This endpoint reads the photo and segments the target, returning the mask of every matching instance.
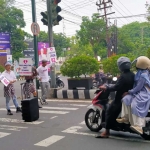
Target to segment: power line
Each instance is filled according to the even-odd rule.
[[[116,17],[112,17],[107,19],[118,19],[125,18],[138,17],[142,17],[147,15],[149,14],[140,14],[136,15],[128,16]]]

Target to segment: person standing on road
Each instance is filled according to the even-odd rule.
[[[23,91],[25,96],[25,98],[31,98],[31,92],[35,98],[36,96],[37,98],[37,93],[35,88],[33,80],[35,79],[38,73],[37,74],[36,67],[33,66],[32,69],[32,75],[30,76],[25,76],[26,83],[25,83],[23,87]],[[39,108],[43,108],[40,106],[39,104]]]
[[[49,93],[50,85],[49,80],[50,78],[48,74],[49,65],[47,65],[47,60],[45,59],[42,60],[42,65],[37,68],[38,78],[40,82],[42,97],[42,101],[45,102],[46,102],[47,94]]]
[[[13,115],[13,114],[10,109],[9,104],[11,97],[16,108],[16,113],[21,112],[21,108],[19,107],[17,99],[15,93],[15,89],[13,83],[17,81],[15,74],[11,69],[11,63],[7,62],[5,64],[5,71],[1,74],[8,80],[9,80],[10,83],[9,84],[6,88],[6,86],[4,86],[4,96],[6,99],[6,103],[7,115]]]

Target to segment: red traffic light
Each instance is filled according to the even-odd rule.
[[[54,4],[56,5],[62,1],[60,0],[54,0]]]

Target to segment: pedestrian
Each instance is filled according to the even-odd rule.
[[[42,97],[41,97],[43,102],[46,103],[47,94],[49,93],[50,85],[49,81],[50,79],[49,74],[48,76],[49,65],[47,64],[47,60],[45,59],[42,60],[42,65],[37,68],[38,78],[40,83],[41,89],[41,93]]]
[[[32,67],[32,75],[30,76],[25,76],[25,79],[26,81],[23,87],[23,91],[25,96],[25,99],[30,98],[31,98],[31,92],[35,98],[36,96],[37,98],[37,94],[34,84],[34,80],[36,77],[38,73],[37,74],[36,67]],[[42,108],[40,105],[39,108]]]
[[[5,71],[1,74],[8,80],[9,80],[10,83],[9,84],[6,88],[6,86],[4,86],[4,96],[6,100],[6,103],[7,115],[13,115],[13,114],[10,109],[10,108],[9,104],[11,97],[16,108],[16,113],[21,112],[21,109],[18,104],[17,98],[15,94],[15,90],[14,85],[13,83],[17,81],[15,74],[11,69],[11,63],[7,62],[5,64]]]

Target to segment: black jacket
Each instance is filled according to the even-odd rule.
[[[115,99],[111,104],[107,110],[106,113],[106,121],[105,119],[106,125],[106,129],[113,129],[115,126],[117,122],[116,123],[116,119],[121,111],[121,107],[122,103],[121,98],[122,100],[122,95],[129,90],[133,88],[134,80],[134,73],[133,73],[129,71],[124,71],[126,72],[122,73],[117,82],[114,86],[108,87],[108,89],[111,93],[111,91],[116,91],[116,94]]]
[[[108,87],[108,89],[111,93],[111,91],[116,91],[116,95],[115,98],[114,103],[121,103],[122,96],[126,91],[127,93],[129,89],[130,91],[133,87],[134,83],[134,73],[132,73],[132,72],[128,70],[126,71],[120,75],[119,79],[118,79],[116,84],[114,86]]]

